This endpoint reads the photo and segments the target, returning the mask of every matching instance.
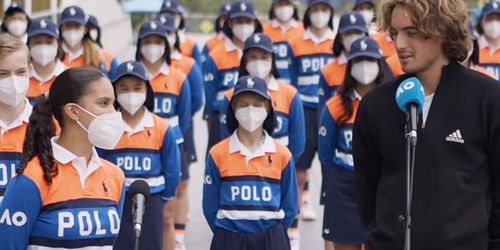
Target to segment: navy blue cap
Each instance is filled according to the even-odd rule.
[[[15,12],[21,12],[27,15],[27,14],[24,9],[23,5],[19,4],[15,2],[8,6],[8,7],[5,11],[5,15],[9,15]]]
[[[245,51],[252,48],[258,48],[263,50],[269,53],[273,53],[273,45],[272,41],[268,36],[263,33],[255,33],[250,36],[250,37],[246,39],[245,43],[244,50]]]
[[[339,26],[339,33],[342,33],[353,30],[357,30],[362,32],[367,33],[369,32],[365,21],[363,17],[359,12],[352,11],[346,13],[341,16]]]
[[[374,40],[368,37],[364,37],[356,40],[352,43],[349,54],[348,58],[347,58],[349,61],[355,58],[360,57],[368,57],[376,59],[379,59],[383,57],[382,52],[377,42]]]
[[[99,24],[98,19],[93,15],[88,15],[87,24],[92,25],[96,27],[100,27]]]
[[[164,26],[160,22],[156,21],[148,21],[144,22],[139,31],[138,38],[141,39],[147,36],[152,35],[158,35],[166,39],[166,34],[167,32]]]
[[[182,12],[179,3],[175,0],[168,0],[164,1],[161,7],[160,13],[170,12],[178,14],[181,14]]]
[[[481,13],[481,17],[483,17],[492,14],[500,14],[500,2],[493,0],[493,1],[486,3],[483,8]]]
[[[273,4],[278,2],[283,1],[290,3],[294,3],[294,0],[273,0],[272,3]]]
[[[127,61],[120,64],[117,69],[115,77],[111,80],[114,85],[120,78],[127,76],[134,76],[144,81],[149,81],[149,79],[148,74],[143,64],[139,62],[135,61]]]
[[[159,15],[156,20],[161,23],[168,33],[169,32],[175,32],[176,30],[175,19],[173,16],[164,14],[163,15]]]
[[[40,19],[42,20],[37,20],[31,23],[28,30],[28,38],[31,38],[38,35],[47,35],[52,37],[57,38],[59,37],[59,33],[57,25],[50,19]]]
[[[60,18],[59,25],[60,26],[66,23],[73,22],[78,23],[84,25],[87,23],[87,16],[82,8],[79,7],[75,5],[73,5],[65,8],[62,13]]]
[[[328,0],[309,0],[308,3],[308,5],[309,7],[316,4],[322,3],[327,5],[331,7],[332,9],[333,7],[330,1]]]
[[[269,94],[266,82],[261,78],[249,75],[239,78],[234,88],[234,92],[232,100],[234,100],[234,97],[238,96],[240,94],[247,92],[252,92],[257,94],[263,97],[264,99],[269,100],[270,98],[270,94]]]
[[[222,5],[221,5],[219,9],[219,12],[218,17],[224,16],[228,16],[231,9],[231,5],[230,3],[226,3]]]
[[[254,5],[250,2],[243,1],[239,1],[232,4],[231,9],[229,13],[229,17],[230,19],[234,19],[239,17],[243,17],[255,20],[257,19],[256,12]]]
[[[355,5],[356,6],[366,3],[370,4],[374,6],[375,6],[375,4],[374,0],[356,0]]]

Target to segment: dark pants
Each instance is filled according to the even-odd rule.
[[[146,202],[146,208],[143,219],[142,230],[139,241],[139,249],[144,250],[162,250],[163,244],[163,208],[165,203],[161,199],[161,195],[157,194],[152,194]],[[133,229],[133,224],[132,203],[131,199],[127,197],[125,201],[122,219],[118,238],[114,246],[114,249],[119,250],[133,250],[135,243],[135,235]]]
[[[286,231],[282,225],[280,224],[261,232],[251,233],[239,233],[217,228],[214,234],[211,245],[211,250],[286,250],[290,250],[290,242]]]

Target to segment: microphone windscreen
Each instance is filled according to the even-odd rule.
[[[425,100],[423,87],[420,81],[415,77],[410,77],[401,82],[397,89],[395,99],[398,106],[401,111],[404,112],[408,111],[408,104],[413,103],[417,105],[417,113],[421,113]]]
[[[143,180],[136,180],[131,184],[129,188],[128,193],[131,197],[137,194],[142,194],[146,197],[149,197],[150,191],[150,189],[148,183]]]

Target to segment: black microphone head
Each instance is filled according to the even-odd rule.
[[[146,198],[149,197],[150,193],[150,189],[148,183],[143,180],[136,180],[131,184],[129,188],[128,193],[131,196],[133,196],[140,193],[141,194],[145,196]]]

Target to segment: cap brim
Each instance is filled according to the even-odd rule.
[[[59,25],[61,25],[72,22],[81,24],[82,25],[86,25],[86,24],[85,20],[83,20],[79,18],[67,18],[65,19],[60,21]]]
[[[57,33],[51,32],[47,30],[41,29],[43,30],[38,30],[31,32],[28,33],[28,38],[29,38],[39,35],[46,35],[50,36],[54,38],[58,38],[58,37]]]
[[[267,100],[270,100],[270,96],[268,94],[264,94],[261,92],[254,89],[242,89],[242,90],[235,92],[234,93],[232,97],[231,101],[235,99],[235,97],[243,93],[249,92],[253,92],[253,93],[257,94]]]
[[[124,77],[129,76],[133,76],[138,78],[144,81],[149,81],[149,79],[147,77],[145,78],[139,74],[135,72],[125,72],[127,73],[123,73],[116,76],[112,81],[113,84],[116,84],[117,81]]]
[[[491,9],[493,10],[485,11],[482,16],[482,17],[492,14],[500,14],[500,9]]]
[[[347,60],[351,60],[360,57],[368,57],[376,59],[381,59],[382,57],[382,55],[377,53],[367,52],[360,52],[358,53],[352,54],[348,56]]]
[[[256,16],[249,13],[234,13],[229,16],[230,19],[233,19],[241,17],[248,18],[252,20],[256,20],[257,18]]]
[[[358,26],[347,26],[349,27],[345,27],[339,30],[339,33],[342,33],[354,30],[360,31],[366,33],[368,33],[369,32],[367,28],[364,29]]]
[[[166,34],[158,31],[150,31],[148,32],[147,32],[143,34],[139,35],[140,40],[141,39],[147,36],[152,35],[157,35],[161,37],[166,39]]]
[[[261,49],[269,53],[273,53],[273,49],[262,45],[253,45],[244,49],[246,50],[244,51],[250,50],[248,49],[256,48]]]

